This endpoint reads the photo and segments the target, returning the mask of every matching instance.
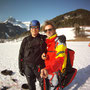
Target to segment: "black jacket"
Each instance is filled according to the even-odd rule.
[[[24,65],[31,65],[29,64],[36,65],[41,65],[39,66],[43,67],[45,66],[44,62],[45,61],[41,59],[41,56],[44,51],[45,53],[46,47],[45,39],[47,37],[44,35],[42,35],[38,34],[35,38],[31,36],[31,35],[23,39],[23,41],[22,41],[19,53],[19,68],[20,70],[24,69]]]

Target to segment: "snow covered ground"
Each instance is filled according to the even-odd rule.
[[[67,42],[67,47],[72,48],[74,51],[75,49],[75,56],[74,67],[77,68],[78,71],[76,76],[72,83],[67,87],[66,86],[65,90],[70,90],[68,89],[73,90],[90,90],[90,46],[89,48],[88,43],[90,43],[90,42]]]
[[[6,69],[14,71],[14,75],[11,76],[7,75],[9,76],[5,76],[1,74],[0,75],[0,88],[2,88],[2,86],[10,86],[12,87],[8,90],[21,90],[21,85],[24,83],[26,83],[25,75],[24,77],[19,74],[18,65],[18,54],[21,42],[12,43],[8,42],[10,43],[0,43],[0,72],[5,69]],[[75,78],[71,84],[67,87],[66,86],[65,90],[89,90],[90,88],[90,47],[88,45],[89,42],[67,42],[67,47],[72,49],[75,50],[75,56],[74,67],[78,69],[78,72]],[[13,79],[17,79],[17,82],[16,83],[11,80]],[[38,82],[35,84],[37,84],[37,88],[39,88],[36,90],[40,90],[39,87]]]
[[[75,34],[74,36],[74,30],[73,29],[75,28],[60,28],[56,30],[56,31],[58,35],[62,35],[62,34],[66,36],[67,40],[74,39],[76,38],[74,38]]]
[[[75,37],[74,30],[75,32],[74,27],[70,27],[68,28],[60,28],[56,30],[56,31],[58,35],[62,35],[62,34],[66,36],[67,40],[73,39],[71,40],[75,39]],[[83,26],[79,27],[82,28],[86,31],[85,32],[86,35],[90,35],[90,27],[82,27]],[[85,30],[89,30],[89,32],[88,32]],[[90,36],[86,37],[89,38],[90,38]]]
[[[0,86],[0,90],[1,90],[2,87],[4,86],[8,86],[12,87],[8,90],[21,90],[21,86],[22,84],[27,82],[25,76],[24,77],[19,74],[18,63],[18,55],[21,42],[21,41],[17,42],[12,42],[0,43],[0,72],[3,70],[7,69],[10,70],[11,70],[15,73],[11,76],[7,75],[8,76],[5,76],[0,73]],[[72,83],[63,90],[89,90],[90,88],[90,47],[88,45],[90,42],[90,41],[85,42],[85,41],[83,42],[67,42],[67,47],[72,49],[75,50],[75,54],[74,67],[77,68],[78,71],[76,76]],[[66,35],[68,39],[70,39],[72,37],[73,39],[74,34],[72,34],[74,33],[70,34],[67,35],[68,32],[65,34],[65,32],[63,33]],[[37,90],[41,90],[40,89],[38,82],[36,82]],[[13,82],[12,79],[17,79],[17,82]],[[70,36],[71,35],[71,37],[69,37],[67,36]],[[61,34],[61,31],[60,32]]]

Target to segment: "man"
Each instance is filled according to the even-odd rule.
[[[43,69],[45,65],[43,60],[41,58],[42,53],[45,52],[46,46],[45,40],[46,36],[44,35],[40,35],[39,32],[40,28],[40,24],[39,21],[35,20],[32,20],[30,26],[30,31],[31,35],[30,35],[25,38],[24,39],[22,42],[20,49],[19,56],[19,68],[21,75],[24,75],[25,74],[28,84],[29,88],[29,90],[36,90],[35,84],[36,80],[36,77],[39,81],[41,86],[42,83],[42,80],[40,76],[40,70],[42,67]]]
[[[47,78],[47,76],[50,82],[50,86],[52,87],[49,87],[49,90],[55,90],[55,89],[58,84],[58,80],[56,75],[56,71],[57,73],[60,69],[60,72],[64,72],[64,68],[66,67],[67,57],[66,52],[66,48],[67,48],[64,40],[62,40],[62,36],[60,41],[58,38],[56,32],[55,27],[53,23],[54,22],[48,21],[46,21],[43,27],[45,34],[46,32],[47,37],[46,41],[47,47],[47,53],[43,53],[42,55],[42,59],[45,60],[45,64],[46,66],[45,68],[41,70],[41,74],[39,75],[43,78]],[[65,37],[64,38],[65,40]]]

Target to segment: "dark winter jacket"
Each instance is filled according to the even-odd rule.
[[[44,60],[41,59],[41,56],[44,51],[45,53],[46,47],[45,39],[46,37],[47,36],[38,34],[36,37],[32,37],[31,35],[23,39],[20,49],[19,54],[19,68],[21,72],[24,68],[24,65],[31,65],[29,64],[36,65],[40,65],[42,67],[46,66],[44,64]]]

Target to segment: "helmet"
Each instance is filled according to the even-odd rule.
[[[30,29],[32,25],[33,26],[39,26],[39,30],[40,28],[40,22],[37,20],[32,20],[30,24]]]

